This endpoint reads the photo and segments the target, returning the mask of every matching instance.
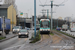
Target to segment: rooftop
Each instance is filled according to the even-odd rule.
[[[0,4],[0,8],[7,8],[11,5],[8,4]]]

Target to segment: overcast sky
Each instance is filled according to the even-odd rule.
[[[57,12],[55,13],[53,13],[53,18],[63,17],[61,18],[68,17],[72,17],[72,15],[74,19],[75,15],[75,0],[54,0],[53,3],[56,4],[61,4],[63,1],[64,3],[63,4],[66,4],[64,6],[60,6],[58,7],[54,6],[53,9],[54,12]],[[16,2],[15,2],[18,8],[18,11],[25,12],[23,13],[28,13],[29,16],[34,15],[34,0],[16,0]],[[42,4],[46,4],[44,3],[49,4],[51,3],[50,0],[36,0],[36,5],[37,3],[36,7],[36,11],[37,15],[42,15],[42,13],[40,13],[42,9],[49,9],[49,13],[50,11],[51,13],[51,7],[50,6],[42,7],[38,5]],[[51,15],[50,13],[48,14]],[[46,14],[47,14],[47,13],[46,12]]]
[[[55,13],[53,13],[53,18],[63,17],[61,18],[68,17],[72,17],[73,16],[74,18],[75,14],[75,0],[54,0],[54,2],[52,3],[57,4],[61,4],[63,1],[64,3],[63,4],[66,4],[64,6],[60,6],[58,7],[54,6],[53,9],[54,12],[57,12]],[[29,15],[33,15],[34,13],[34,0],[16,0],[16,5],[18,6],[18,10],[24,12],[25,13],[29,13]],[[36,5],[37,3],[36,8],[37,12],[36,10],[37,14],[38,15],[42,15],[42,13],[40,13],[42,9],[49,9],[49,11],[51,11],[51,7],[50,6],[42,7],[38,5],[43,4],[45,4],[46,1],[46,4],[50,4],[51,3],[50,0],[45,1],[47,0],[36,0]],[[47,14],[47,13],[46,12],[46,14]],[[50,16],[50,13],[49,14]]]

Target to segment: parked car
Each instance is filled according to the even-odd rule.
[[[62,26],[62,30],[65,31],[69,30],[68,29],[68,24],[63,24]]]
[[[33,30],[34,30],[34,26],[33,28],[30,29]]]
[[[23,28],[20,26],[15,26],[13,29],[13,33],[17,33]]]
[[[30,28],[27,28],[27,30],[30,30]]]
[[[71,32],[75,32],[75,22],[71,22],[70,25],[70,30]]]
[[[29,33],[28,30],[24,29],[21,29],[18,34],[18,37],[21,38],[28,38],[29,37]]]
[[[58,27],[55,29],[60,31],[61,29],[61,27]]]

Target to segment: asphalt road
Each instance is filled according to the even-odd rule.
[[[25,44],[27,40],[27,38],[18,38],[18,36],[13,38],[12,38],[3,42],[0,43],[0,50],[2,50],[9,47],[12,47]],[[28,40],[30,38],[33,32],[33,30],[29,30],[29,36]]]
[[[59,50],[66,46],[66,48],[70,47],[69,48],[73,48],[73,50],[74,50],[74,43],[70,43],[68,44],[69,40],[66,41],[66,43],[63,40],[59,40],[60,38],[57,38],[55,36],[52,36],[52,39],[54,42],[51,43],[51,37],[47,39],[45,39],[46,40],[40,41],[40,43],[39,42],[34,44],[27,43],[30,41],[24,38],[24,39],[18,39],[18,37],[13,38],[11,40],[9,40],[7,42],[5,42],[6,44],[5,45],[8,46],[8,47],[5,48],[5,49],[2,50]],[[32,30],[29,31],[30,32],[30,37],[32,32],[34,32]],[[9,46],[7,45],[7,43],[9,43],[9,41],[12,41],[12,42],[10,42]],[[18,47],[19,45],[22,45],[20,47]],[[69,49],[66,49],[66,50],[69,50]],[[12,44],[10,45],[10,44]],[[3,46],[3,47],[5,47]],[[17,46],[15,47],[15,46]],[[43,38],[44,38],[44,37]],[[0,45],[1,46],[1,45]],[[10,47],[9,47],[10,46]],[[65,49],[64,49],[65,50]],[[72,50],[72,49],[71,49]]]

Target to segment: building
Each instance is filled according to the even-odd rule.
[[[14,5],[15,4],[15,0],[4,0],[4,4],[9,4]]]
[[[15,4],[15,0],[4,0],[4,4],[6,4],[13,5],[18,15],[17,5]]]
[[[72,21],[71,17],[65,17],[64,20],[71,22]]]
[[[22,26],[24,29],[25,27],[32,28],[33,26],[33,24],[32,19],[25,18],[21,17],[17,17],[17,25]]]
[[[58,17],[59,20],[62,20],[62,17]]]
[[[10,19],[11,23],[11,29],[12,31],[12,27],[16,26],[16,21],[17,23],[16,18],[16,11],[13,5],[6,4],[0,5],[0,17],[6,16],[4,17]]]
[[[36,15],[36,24],[39,24],[39,21]],[[34,16],[32,16],[32,21],[34,27]]]

